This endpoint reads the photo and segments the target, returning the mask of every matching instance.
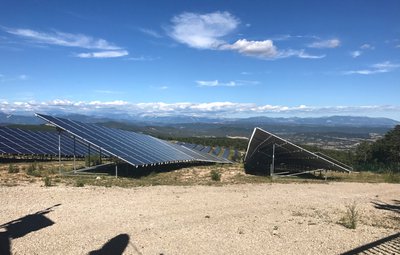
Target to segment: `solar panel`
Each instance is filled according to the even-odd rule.
[[[221,147],[217,146],[212,152],[212,154],[216,155],[217,157],[219,155],[221,151]]]
[[[0,153],[18,155],[58,155],[58,133],[56,132],[33,131],[16,128],[0,127]],[[75,143],[75,153],[74,150],[74,141],[67,133],[62,133],[60,141],[61,143],[61,155],[64,156],[84,156],[88,153],[86,146],[78,142]]]
[[[226,148],[225,147],[224,152],[222,156],[222,158],[228,159],[228,158],[230,154],[230,148]]]
[[[350,171],[349,167],[338,163],[333,160],[309,151],[273,134],[259,128],[255,128],[250,140],[248,146],[245,158],[245,169],[247,173],[278,174],[290,174],[303,173],[309,171],[323,169],[327,170],[346,171]]]
[[[111,128],[109,128],[94,124],[89,124],[62,118],[54,117],[37,113],[36,115],[57,127],[95,147],[100,148],[104,151],[134,166],[144,166],[158,164],[163,164],[196,161],[202,161],[224,163],[231,163],[224,159],[220,159],[208,154],[206,155],[199,152],[195,152],[191,149],[143,134]]]
[[[207,153],[209,153],[210,152],[212,148],[210,146],[206,146],[200,151]]]

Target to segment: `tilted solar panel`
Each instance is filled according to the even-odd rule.
[[[0,153],[6,154],[23,155],[58,155],[58,133],[56,132],[33,131],[16,128],[0,127]],[[61,155],[64,156],[84,156],[88,153],[86,146],[78,142],[75,142],[75,152],[74,149],[74,141],[67,133],[62,133],[60,138],[61,146]]]
[[[245,168],[246,172],[251,173],[277,174],[279,172],[292,174],[293,173],[298,173],[320,169],[342,171],[351,171],[342,164],[339,164],[320,155],[318,155],[290,142],[273,134],[259,128],[255,128],[251,138],[249,142],[245,158]]]
[[[225,160],[214,157],[210,155],[204,155],[179,145],[158,139],[147,135],[111,128],[109,128],[94,124],[89,124],[71,120],[40,114],[35,114],[39,117],[54,125],[70,134],[75,136],[84,141],[134,166],[140,166],[195,161],[201,161],[225,163],[231,163]]]
[[[222,158],[228,159],[228,158],[230,154],[230,148],[225,148],[223,153]]]

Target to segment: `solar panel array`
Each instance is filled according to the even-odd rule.
[[[337,161],[309,151],[273,134],[259,128],[255,128],[249,143],[245,158],[245,170],[249,173],[254,173],[271,174],[271,167],[273,162],[273,174],[292,174],[321,169],[340,171],[350,171],[351,168]]]
[[[206,146],[188,143],[182,142],[178,142],[176,143],[187,148],[192,149],[198,151],[210,153],[211,155],[228,160],[228,159],[230,155],[231,149],[226,147],[220,147],[218,146],[214,148],[214,150],[213,151],[211,146]],[[236,160],[237,159],[241,158],[239,156],[240,153],[235,148],[235,155],[237,156]],[[223,151],[222,156],[218,157],[218,156],[221,152],[222,151]]]
[[[0,127],[0,154],[25,155],[58,155],[59,138],[57,132],[32,131],[16,128]],[[67,134],[62,132],[60,137],[61,149],[61,156],[73,156],[74,154],[79,157],[82,157],[88,154],[88,150],[87,146],[76,141],[74,146],[74,139]]]
[[[39,117],[59,128],[89,144],[101,149],[109,154],[134,166],[141,166],[197,161],[204,162],[231,163],[228,160],[210,155],[210,154],[192,150],[188,148],[162,140],[146,135],[133,132],[110,128],[94,124],[89,124],[62,118],[54,117],[41,114],[35,114]]]

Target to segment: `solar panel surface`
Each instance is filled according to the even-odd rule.
[[[35,114],[39,117],[86,142],[134,166],[143,166],[157,164],[163,164],[196,161],[201,161],[223,163],[230,163],[229,161],[195,151],[176,144],[175,144],[146,135],[112,128],[109,128],[94,124],[89,124],[71,120],[40,114]]]
[[[58,155],[58,133],[56,132],[33,131],[16,128],[0,127],[0,153],[6,154],[27,155]],[[74,139],[65,133],[61,133],[61,156],[74,156]],[[86,146],[78,142],[75,142],[75,156],[85,156],[88,152]]]

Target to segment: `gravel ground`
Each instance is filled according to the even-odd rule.
[[[277,184],[210,186],[160,186],[133,188],[79,187],[58,186],[54,187],[41,187],[37,184],[12,187],[0,186],[0,245],[6,255],[8,249],[13,254],[103,254],[108,249],[114,250],[110,254],[154,254],[338,254],[400,231],[400,217],[399,210],[400,184],[331,183],[327,184]],[[345,213],[347,204],[357,203],[357,209],[361,216],[359,224],[355,230],[349,229],[337,223]],[[389,204],[393,207],[384,207]]]

